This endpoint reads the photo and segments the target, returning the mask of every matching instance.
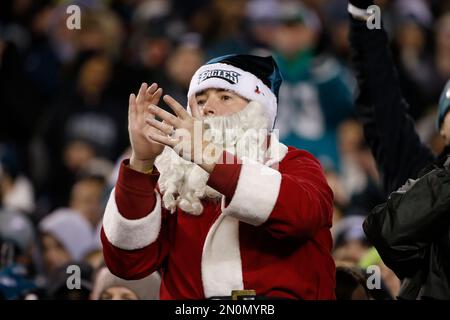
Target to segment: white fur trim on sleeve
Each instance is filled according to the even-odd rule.
[[[263,165],[247,158],[242,158],[243,162],[237,186],[233,197],[227,208],[224,207],[224,198],[222,198],[222,214],[233,216],[241,221],[256,226],[260,225],[268,219],[274,207],[279,194],[281,182],[281,175],[278,171]]]
[[[105,234],[110,243],[121,249],[128,250],[133,250],[142,248],[156,241],[161,227],[161,199],[159,193],[155,191],[156,201],[155,209],[145,217],[132,220],[124,218],[119,212],[115,198],[115,189],[113,189],[106,207],[103,219],[103,226]]]

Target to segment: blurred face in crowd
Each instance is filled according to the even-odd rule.
[[[198,105],[200,109],[205,117],[216,116],[227,116],[238,112],[242,110],[246,107],[249,102],[248,100],[229,90],[211,88],[198,93],[195,98]]]
[[[3,196],[5,196],[13,189],[14,185],[14,179],[6,172],[0,172],[0,200],[2,200]]]
[[[102,49],[106,46],[106,42],[104,33],[97,27],[92,27],[90,28],[81,28],[81,32],[76,40],[77,41],[77,45],[80,50],[91,50]]]
[[[344,158],[350,159],[363,170],[370,175],[370,177],[376,181],[379,181],[379,176],[375,161],[369,148],[364,143],[364,137],[362,125],[358,121],[352,120],[347,120],[340,124],[338,128],[338,134],[339,150],[343,157]]]
[[[93,96],[99,95],[105,88],[110,78],[111,70],[111,64],[109,60],[106,56],[100,55],[92,58],[85,62],[85,63],[81,68],[78,81],[79,88],[84,95]]]
[[[104,290],[101,294],[99,298],[99,300],[139,300],[138,296],[132,291],[129,289],[125,287],[121,287],[117,286],[118,287],[111,287],[107,289]]]
[[[351,296],[351,300],[370,300],[370,298],[362,285],[358,285],[352,293]]]
[[[96,12],[87,10],[83,12],[82,19],[82,27],[76,34],[75,42],[78,51],[95,50],[103,50],[111,52],[114,52],[120,44],[123,38],[121,22],[116,15],[107,10],[98,11]]]
[[[336,270],[336,287],[335,291],[337,300],[369,300],[370,298],[369,294],[366,289],[366,281],[363,274],[358,268],[353,265],[349,265],[345,266],[341,265],[337,265]]]
[[[228,17],[233,18],[242,17],[245,15],[245,11],[246,1],[244,0],[214,0],[213,3],[214,6],[217,11]]]
[[[32,20],[31,27],[34,33],[38,34],[43,35],[51,28],[51,25],[53,10],[51,6],[49,6],[42,9],[34,16]]]
[[[151,69],[155,69],[162,66],[166,60],[169,53],[171,49],[171,45],[169,39],[162,37],[157,38],[147,39],[146,38],[140,48],[140,59],[142,64],[147,67]]]
[[[349,43],[348,39],[349,33],[349,25],[347,21],[343,22],[336,22],[333,27],[331,31],[332,35],[332,40],[334,47],[339,54],[344,55],[348,54],[349,50]]]
[[[103,252],[100,248],[99,250],[93,250],[88,253],[84,259],[84,263],[85,262],[90,265],[93,269],[94,270],[98,270],[101,266],[103,262]]]
[[[351,154],[353,155],[357,153],[364,139],[362,125],[358,122],[354,120],[348,120],[341,123],[338,128],[338,134],[339,148],[340,152],[346,155]]]
[[[213,23],[219,26],[219,37],[226,37],[230,35],[238,33],[242,24],[242,22],[245,17],[246,8],[247,0],[214,0],[212,5],[214,9],[215,13],[216,21],[213,21]]]
[[[367,252],[368,248],[362,241],[358,240],[349,240],[344,244],[335,249],[333,255],[335,260],[354,263],[358,263],[366,252]]]
[[[273,23],[260,22],[258,21],[256,22],[255,22],[250,25],[250,29],[252,36],[256,40],[260,43],[266,46],[270,46],[273,42],[275,40],[273,40],[275,33],[275,27]]]
[[[425,35],[423,30],[417,24],[412,22],[408,22],[401,25],[398,31],[398,42],[400,47],[404,49],[414,50],[418,51],[422,49],[425,43]]]
[[[73,186],[72,191],[70,203],[71,207],[79,212],[95,227],[100,220],[102,210],[101,203],[101,199],[104,187],[103,183],[94,179],[86,179],[78,182]]]
[[[430,148],[434,154],[439,154],[442,152],[446,145],[446,143],[443,137],[440,133],[441,132],[434,132],[428,140],[428,145],[429,143]]]
[[[338,205],[340,207],[344,207],[348,204],[349,200],[349,197],[342,183],[340,176],[335,172],[330,170],[326,172],[326,179],[328,184],[332,190],[334,195],[334,203]]]
[[[436,42],[438,49],[439,50],[448,51],[446,52],[450,51],[450,14],[446,14],[440,18],[437,23],[436,34]]]
[[[443,121],[441,125],[440,133],[444,140],[445,144],[446,145],[450,145],[450,112],[447,112],[446,116],[445,116]]]
[[[181,46],[176,49],[169,58],[166,65],[168,74],[175,82],[184,87],[188,88],[192,77],[196,70],[202,65],[203,59],[203,53],[199,48],[185,45],[186,46]]]
[[[43,257],[45,266],[48,272],[54,271],[59,267],[65,264],[70,262],[72,260],[70,255],[66,249],[62,246],[60,242],[55,239],[52,235],[48,234],[44,234],[41,238],[43,253]]]
[[[83,167],[90,160],[94,158],[95,154],[93,147],[86,143],[81,141],[70,141],[65,147],[63,157],[64,163],[71,171],[75,172]]]
[[[298,53],[304,50],[309,49],[313,47],[315,42],[315,34],[313,30],[300,22],[290,22],[286,23],[280,23],[275,29],[272,40],[272,46],[283,55],[287,57],[294,57]]]

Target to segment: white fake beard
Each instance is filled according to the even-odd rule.
[[[180,157],[173,149],[166,147],[160,156],[156,158],[155,165],[160,173],[158,182],[164,207],[174,213],[177,207],[185,212],[195,215],[200,215],[204,209],[201,200],[206,198],[215,201],[219,201],[223,195],[207,185],[209,174],[199,166]],[[209,141],[241,159],[245,157],[263,164],[266,153],[266,139],[268,135],[268,118],[262,105],[252,100],[243,110],[228,116],[209,117],[204,119],[206,129],[205,136]]]

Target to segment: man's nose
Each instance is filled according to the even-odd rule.
[[[214,116],[216,113],[216,111],[214,107],[214,103],[213,103],[212,99],[208,99],[204,105],[203,108],[203,115],[206,116]]]

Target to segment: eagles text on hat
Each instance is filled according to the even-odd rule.
[[[219,78],[224,80],[230,83],[231,84],[237,84],[239,81],[239,76],[242,75],[237,72],[219,69],[215,69],[213,70],[208,70],[203,72],[199,74],[199,79],[198,84],[199,84],[204,81],[211,78]]]

